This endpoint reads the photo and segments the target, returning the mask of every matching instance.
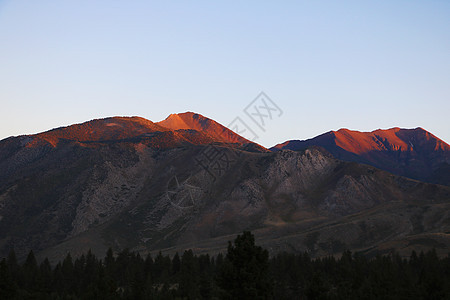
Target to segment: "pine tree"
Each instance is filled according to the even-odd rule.
[[[254,236],[248,231],[244,231],[242,235],[238,235],[233,244],[229,242],[226,258],[220,272],[218,279],[218,284],[225,292],[224,297],[228,298],[249,299],[267,299],[272,297],[272,283],[269,277],[269,273],[268,252],[255,244]]]
[[[42,292],[46,295],[50,295],[53,288],[51,284],[52,282],[52,268],[50,263],[48,259],[46,258],[45,258],[40,265],[39,268],[40,275],[42,280],[40,288]]]
[[[194,256],[192,250],[186,250],[182,256],[181,261],[180,272],[179,291],[182,297],[187,297],[190,299],[195,299],[199,298],[200,293],[199,288],[199,278],[200,276],[199,271],[198,260]]]
[[[2,259],[0,263],[0,299],[13,299],[16,297],[18,288],[16,282],[15,282],[10,269],[6,260]]]
[[[73,294],[75,291],[76,285],[73,261],[70,253],[68,253],[61,266],[61,270],[63,289],[66,293]]]
[[[172,270],[171,274],[174,275],[178,274],[180,271],[181,265],[181,261],[178,253],[177,251],[172,260]]]
[[[28,255],[25,262],[22,267],[23,271],[24,281],[24,289],[32,293],[36,291],[38,289],[39,275],[39,271],[36,259],[34,255],[34,252],[31,250]]]

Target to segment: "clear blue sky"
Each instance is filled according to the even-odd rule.
[[[258,131],[259,143],[267,147],[289,139],[306,139],[327,131],[345,128],[366,131],[397,126],[406,128],[423,127],[450,143],[450,1],[176,1],[82,1],[50,1],[0,0],[0,139],[13,135],[33,133],[101,117],[120,115],[138,115],[154,121],[162,120],[171,113],[195,111],[226,125],[237,116],[246,117],[242,110],[262,91],[272,98],[285,113],[266,124],[266,132]]]

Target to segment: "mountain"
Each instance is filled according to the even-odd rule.
[[[274,253],[281,251],[307,251],[314,256],[330,255],[347,249],[372,254],[398,250],[408,254],[411,249],[437,248],[440,256],[450,247],[450,188],[404,178],[367,165],[339,160],[321,147],[313,147],[300,151],[285,150],[270,152],[237,136],[239,142],[231,143],[218,134],[222,128],[220,124],[199,115],[189,113],[180,117],[172,116],[158,124],[141,118],[108,118],[56,129],[41,134],[8,138],[0,142],[0,256],[5,256],[12,246],[22,259],[31,248],[41,256],[49,256],[53,261],[63,258],[68,252],[77,255],[90,249],[96,254],[103,255],[108,247],[118,250],[127,248],[144,253],[162,250],[168,254],[190,248],[196,252],[213,254],[225,250],[226,242],[244,230],[253,230],[259,243]],[[182,119],[185,125],[171,121]]]
[[[39,134],[13,137],[0,141],[0,166],[3,170],[0,174],[0,249],[16,248],[19,252],[29,248],[40,250],[75,235],[103,222],[129,205],[149,176],[153,176],[153,166],[158,162],[171,163],[164,158],[168,153],[201,145],[215,145],[222,144],[227,148],[238,148],[250,151],[268,151],[258,145],[241,138],[238,143],[223,143],[221,138],[205,131],[199,131],[188,128],[170,129],[139,117],[114,117],[91,121],[51,130]],[[212,128],[221,128],[221,124],[201,118],[206,123],[213,124]],[[96,182],[102,183],[100,188]]]
[[[113,117],[111,118],[99,119],[66,127],[62,127],[38,134],[8,138],[0,142],[0,169],[1,167],[0,179],[8,179],[13,173],[22,172],[22,168],[27,168],[30,163],[37,162],[44,158],[59,154],[64,149],[75,149],[81,148],[102,149],[105,144],[134,144],[139,143],[155,149],[165,149],[179,147],[185,144],[209,144],[216,141],[202,132],[191,130],[171,130],[145,119],[137,117]],[[67,150],[69,156],[74,152]]]
[[[434,183],[450,185],[450,146],[446,143],[421,127],[413,129],[392,128],[387,130],[377,130],[370,132],[362,132],[343,129],[328,132],[308,140],[291,140],[275,146],[270,149],[274,152],[282,149],[299,150],[305,149],[311,146],[320,146],[324,148],[337,158],[344,160],[368,164],[395,174]]]
[[[155,123],[161,126],[174,130],[179,130],[183,129],[190,130],[195,130],[201,132],[212,139],[222,143],[244,145],[240,147],[247,149],[245,150],[267,151],[267,149],[255,143],[253,143],[224,126],[213,120],[196,113],[190,112],[184,112],[186,113],[173,114],[169,115],[165,120]]]

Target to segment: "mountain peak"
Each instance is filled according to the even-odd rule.
[[[216,140],[227,143],[231,143],[246,144],[251,142],[230,130],[224,126],[215,121],[204,116],[200,114],[192,112],[183,112],[185,113],[171,114],[164,120],[156,123],[160,126],[174,130],[189,129],[196,130],[205,134]]]
[[[83,145],[107,142],[120,141],[139,141],[144,140],[147,144],[150,138],[152,146],[166,148],[185,143],[198,144],[221,143],[234,144],[239,147],[243,146],[242,150],[253,148],[258,151],[269,151],[263,147],[249,141],[213,120],[203,116],[203,115],[189,111],[183,113],[171,114],[164,120],[156,123],[141,117],[135,116],[130,117],[122,116],[118,116],[96,119],[68,126],[52,129],[41,133],[19,137],[22,142],[16,141],[18,144],[22,144],[32,148],[36,147],[45,146],[57,147],[61,141],[70,142],[82,143]]]
[[[301,141],[297,140],[290,141],[274,146],[271,150],[275,151],[283,149],[297,150],[301,150],[311,146],[319,146],[323,147],[337,158],[349,161],[361,162],[367,164],[401,175],[422,180],[430,180],[436,170],[450,163],[450,146],[440,139],[424,129],[420,127],[409,129],[395,127],[388,129],[379,129],[369,132],[363,132],[351,130],[343,128],[336,131],[331,131],[311,139]]]
[[[208,119],[199,114],[191,112],[183,112],[185,113],[171,114],[164,120],[156,123],[162,126],[173,130],[188,129],[196,129],[194,130],[202,129],[192,120],[204,119]]]

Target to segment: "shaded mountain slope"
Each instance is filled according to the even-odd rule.
[[[180,126],[176,128],[167,128],[148,120],[138,117],[114,117],[94,120],[65,127],[58,128],[37,134],[12,137],[0,141],[0,169],[1,167],[0,179],[4,179],[28,164],[44,157],[50,152],[55,151],[59,147],[69,144],[73,146],[97,148],[101,145],[119,143],[142,143],[154,149],[170,149],[187,144],[192,145],[201,145],[215,143],[226,143],[228,147],[237,147],[244,150],[255,152],[269,151],[255,143],[248,141],[219,124],[201,115],[201,124],[210,124],[204,127],[198,126]],[[200,116],[192,113],[186,113],[181,115]],[[230,139],[223,138],[227,136],[232,137],[234,142]],[[225,132],[225,135],[220,135],[221,130]]]
[[[331,131],[311,139],[302,141],[298,140],[287,141],[270,149],[273,151],[277,151],[281,149],[300,150],[314,145],[323,147],[333,155],[340,159],[368,164],[388,171],[396,174],[416,179],[442,184],[450,185],[447,173],[446,177],[444,170],[448,170],[448,165],[450,162],[450,146],[432,134],[421,128],[409,129],[392,128],[387,130],[377,130],[370,132],[362,132],[343,129],[336,131]]]
[[[228,238],[246,230],[254,230],[259,241],[273,253],[280,250],[295,251],[308,251],[315,256],[337,253],[347,248],[368,252],[395,247],[409,243],[409,248],[426,247],[434,243],[444,248],[450,245],[450,188],[421,182],[394,175],[366,165],[338,160],[321,147],[312,147],[302,151],[254,152],[245,151],[240,144],[221,143],[211,135],[192,129],[170,129],[143,119],[110,118],[58,129],[39,135],[17,137],[0,141],[0,165],[3,171],[0,176],[0,254],[5,255],[12,246],[22,258],[30,249],[55,259],[61,259],[69,251],[76,255],[91,249],[100,256],[109,246],[117,250],[128,248],[145,253],[164,249],[168,252],[181,251],[188,247],[198,252],[215,253],[223,248]]]
[[[209,144],[215,141],[201,132],[190,130],[170,130],[145,119],[136,117],[129,118],[115,117],[113,118],[100,119],[52,130],[39,134],[13,137],[0,141],[0,167],[2,171],[0,175],[0,180],[13,179],[17,172],[27,174],[25,170],[33,167],[35,162],[39,163],[65,152],[69,156],[80,151],[80,147],[84,148],[101,149],[106,143],[111,145],[125,143],[132,145],[136,143],[141,143],[155,149],[167,149],[181,146],[185,144]]]

